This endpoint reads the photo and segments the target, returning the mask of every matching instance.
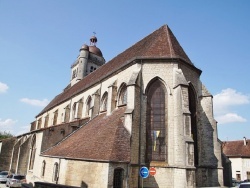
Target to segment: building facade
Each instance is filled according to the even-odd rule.
[[[96,47],[97,39],[94,35],[90,40],[90,45],[83,45],[80,50],[79,56],[71,67],[71,79],[68,86],[58,95],[36,116],[36,120],[31,125],[31,131],[18,137],[13,147],[10,166],[10,172],[26,174],[27,180],[32,183],[39,181],[82,187],[139,187],[143,186],[148,188],[159,187],[214,187],[223,186],[223,172],[221,154],[221,145],[218,141],[217,134],[217,125],[213,115],[213,101],[212,96],[200,80],[201,71],[193,64],[184,51],[168,26],[165,25],[158,29],[106,63],[100,49]],[[156,174],[142,180],[138,173],[142,166],[155,167]]]
[[[230,159],[232,168],[232,178],[236,179],[238,181],[243,181],[247,180],[250,181],[250,140],[244,137],[243,140],[227,141],[222,143],[223,153]]]

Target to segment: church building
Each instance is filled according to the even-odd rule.
[[[11,154],[5,165],[9,164],[9,171],[13,173],[25,174],[28,183],[43,182],[79,187],[98,188],[134,188],[139,187],[156,188],[219,187],[224,185],[221,146],[217,136],[217,124],[213,115],[213,98],[200,79],[202,71],[195,66],[184,51],[169,27],[164,25],[118,55],[107,63],[101,51],[97,46],[97,36],[91,37],[89,46],[85,44],[80,48],[79,55],[71,67],[71,78],[67,87],[60,93],[36,116],[36,120],[32,123],[30,131],[11,140]],[[141,178],[139,172],[142,167],[153,167],[157,170],[154,176],[150,175],[146,178]],[[4,141],[0,146],[4,147]],[[2,149],[0,159],[4,151]]]

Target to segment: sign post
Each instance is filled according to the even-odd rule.
[[[143,179],[148,177],[149,175],[149,171],[147,167],[143,166],[142,168],[141,166],[140,172],[139,170],[140,175],[142,178],[142,188],[143,188]]]

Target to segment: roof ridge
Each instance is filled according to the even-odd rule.
[[[166,25],[165,29],[167,33],[167,38],[169,46],[170,52],[170,56],[172,59],[172,49],[174,51],[173,47],[172,42],[170,39],[169,34],[168,26]]]

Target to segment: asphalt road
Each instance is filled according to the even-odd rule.
[[[0,188],[6,188],[5,183],[0,183]]]

